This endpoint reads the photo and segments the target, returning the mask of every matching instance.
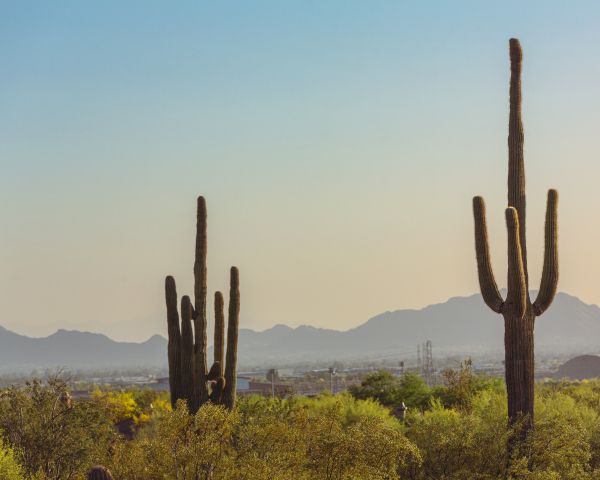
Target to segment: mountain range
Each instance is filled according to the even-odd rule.
[[[261,332],[240,328],[239,339],[239,362],[241,366],[304,363],[332,360],[369,359],[415,359],[417,345],[431,339],[437,354],[479,355],[501,352],[503,347],[503,319],[485,306],[479,294],[466,297],[454,297],[445,302],[416,310],[400,310],[379,314],[358,327],[343,331],[305,326],[293,328],[280,324]],[[166,341],[164,337],[155,335],[143,343],[117,342],[102,334],[61,330],[45,338],[33,338],[17,334],[0,327],[0,370],[8,370],[45,367],[91,368],[144,366],[149,367],[166,367]],[[598,306],[585,304],[576,297],[563,293],[558,293],[551,308],[536,321],[536,352],[594,353],[600,346],[600,310]]]

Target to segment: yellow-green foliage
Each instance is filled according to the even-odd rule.
[[[434,401],[432,409],[423,413],[409,413],[407,420],[407,437],[416,444],[423,457],[423,467],[420,475],[414,478],[424,478],[464,479],[468,478],[491,479],[500,478],[506,462],[506,449],[508,432],[506,415],[504,406],[500,407],[500,396],[488,393],[478,396],[474,401],[472,414],[459,410],[444,408],[439,401]],[[502,405],[506,400],[502,399]]]
[[[464,388],[474,383],[459,380],[444,389],[436,389],[427,409],[409,408],[404,424],[392,416],[388,408],[371,399],[359,400],[347,394],[291,398],[286,400],[254,397],[241,400],[234,411],[208,403],[195,414],[190,416],[184,403],[173,412],[163,396],[150,392],[97,392],[91,401],[75,401],[71,407],[61,401],[65,386],[59,382],[44,386],[36,382],[22,389],[10,389],[0,393],[0,427],[4,444],[0,444],[0,480],[84,480],[86,471],[95,463],[103,463],[111,469],[116,480],[361,480],[365,479],[406,480],[518,480],[600,480],[600,382],[552,383],[538,386],[536,394],[536,425],[525,443],[516,448],[513,459],[507,459],[509,432],[505,392],[492,382],[483,387]],[[134,440],[126,441],[111,431],[111,424],[130,415],[147,420],[140,422]]]
[[[530,461],[534,470],[546,472],[559,472],[562,478],[586,478],[585,474],[592,470],[588,468],[591,458],[591,440],[598,428],[598,413],[585,404],[578,403],[571,397],[559,392],[546,396],[538,395],[535,406],[537,418],[535,428],[530,438],[531,443],[529,447],[531,455]]]
[[[414,445],[406,439],[398,422],[392,420],[386,411],[372,402],[360,402],[364,406],[369,406],[362,415],[351,403],[360,403],[347,396],[337,398],[330,396],[315,400],[295,400],[287,401],[253,398],[240,403],[236,411],[230,413],[222,407],[209,404],[202,406],[195,416],[189,416],[183,403],[174,411],[162,414],[144,428],[136,440],[118,445],[111,468],[116,477],[132,480],[193,479],[281,479],[325,479],[329,480],[362,479],[398,479],[398,469],[416,467],[420,464],[420,455]]]
[[[13,449],[5,445],[1,437],[0,438],[0,479],[5,480],[24,480],[25,476],[24,472],[18,461]]]
[[[470,410],[445,408],[438,402],[434,402],[431,409],[423,413],[413,412],[408,414],[406,436],[417,445],[423,457],[423,465],[419,474],[409,478],[422,479],[493,479],[508,478],[533,480],[542,479],[568,479],[579,480],[600,478],[598,467],[600,430],[599,411],[591,406],[598,400],[592,395],[600,395],[600,390],[588,384],[571,384],[562,391],[554,386],[539,386],[536,397],[536,424],[526,443],[519,448],[510,463],[507,458],[507,441],[511,434],[508,427],[505,394],[494,389],[480,391],[473,399]]]
[[[97,388],[92,394],[92,400],[107,409],[109,418],[113,423],[117,423],[127,419],[133,419],[137,425],[147,422],[152,414],[172,409],[167,395],[149,390],[115,391],[103,391]]]
[[[115,478],[122,478],[130,480],[161,480],[166,479],[189,480],[219,478],[222,472],[230,471],[227,465],[231,464],[228,454],[228,446],[231,442],[233,427],[237,423],[236,415],[219,406],[208,403],[201,408],[195,416],[189,414],[185,401],[180,400],[175,410],[166,412],[160,415],[144,429],[139,434],[135,441],[119,443],[114,452],[111,469]]]
[[[358,400],[349,394],[339,394],[334,396],[329,393],[324,393],[315,398],[297,397],[293,398],[289,401],[290,405],[302,406],[313,414],[322,414],[334,410],[345,426],[347,426],[365,418],[375,418],[390,427],[395,427],[399,425],[398,420],[390,414],[390,410],[372,399]]]
[[[79,479],[88,468],[94,464],[105,462],[108,458],[109,446],[115,437],[105,409],[91,402],[68,402],[65,395],[67,386],[59,380],[54,380],[45,385],[36,381],[29,384],[24,388],[10,388],[0,393],[0,428],[5,444],[13,448],[16,459],[22,465],[26,475],[45,480],[66,480]]]
[[[102,403],[106,406],[108,416],[113,423],[116,423],[126,419],[133,418],[140,412],[131,392],[116,392],[110,391],[104,392],[99,390],[95,390],[92,395],[92,398],[95,402]]]

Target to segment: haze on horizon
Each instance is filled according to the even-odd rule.
[[[498,281],[506,277],[506,235],[503,210],[506,202],[509,37],[519,37],[524,49],[524,110],[531,287],[537,288],[541,269],[545,193],[548,188],[559,189],[560,289],[599,305],[600,219],[592,214],[600,202],[599,176],[600,74],[600,6],[595,2],[534,2],[405,4],[401,2],[212,2],[110,2],[94,5],[77,2],[3,3],[0,18],[0,219],[0,326],[38,337],[62,328],[103,332],[116,339],[141,340],[166,331],[163,287],[165,274],[176,275],[179,293],[191,293],[196,195],[207,197],[209,229],[209,293],[226,289],[229,265],[241,268],[242,326],[261,330],[278,323],[348,329],[383,311],[419,307],[478,291],[473,242],[471,198],[478,193],[486,198],[493,258]]]

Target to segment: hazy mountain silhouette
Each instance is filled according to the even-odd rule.
[[[409,358],[416,353],[416,345],[430,339],[438,353],[478,354],[503,351],[504,329],[502,316],[492,312],[484,305],[480,293],[467,297],[453,297],[446,302],[429,306],[419,310],[398,310],[377,315],[358,327],[343,332],[304,326],[293,329],[280,324],[261,333],[246,330],[240,333],[240,357],[250,359],[258,358],[265,359],[322,358],[339,359],[368,356],[373,358],[393,356]],[[550,309],[535,322],[536,351],[555,352],[575,352],[581,349],[593,350],[600,345],[600,308],[595,305],[587,305],[576,297],[563,293],[558,293]]]
[[[166,340],[159,335],[155,335],[143,343],[117,342],[101,334],[87,332],[60,330],[50,336],[41,338],[33,338],[17,334],[0,327],[0,365],[3,369],[19,367],[19,368],[60,367],[81,368],[121,366],[162,366],[166,348]]]
[[[600,356],[596,355],[581,355],[569,360],[560,366],[554,377],[558,379],[563,379],[580,380],[600,377]]]
[[[483,303],[480,294],[467,297],[453,297],[446,302],[429,306],[419,310],[400,310],[377,315],[358,327],[345,331],[341,331],[305,326],[294,328],[278,325],[261,332],[245,329],[239,331],[239,360],[241,364],[274,363],[280,364],[301,361],[336,359],[396,357],[400,359],[413,357],[417,344],[431,340],[437,353],[477,354],[502,351],[503,345],[503,318],[491,312]],[[122,366],[166,366],[166,340],[157,334],[144,343],[116,342],[101,334],[61,330],[46,338],[32,338],[16,334],[0,327],[0,365],[4,367],[54,366],[83,367]],[[595,351],[600,344],[600,310],[598,306],[585,304],[576,297],[560,292],[550,309],[536,321],[536,350],[558,352]]]

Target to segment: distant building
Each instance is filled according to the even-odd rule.
[[[235,390],[239,393],[245,392],[249,390],[250,389],[250,385],[251,379],[246,377],[237,377],[236,380],[237,385]]]
[[[267,383],[255,382],[249,377],[238,376],[236,380],[237,385],[236,390],[238,394],[243,395],[257,394],[266,395],[271,395],[271,390],[272,388],[271,383]],[[154,382],[146,384],[150,388],[157,391],[169,391],[169,377],[163,377],[158,379]],[[278,396],[284,396],[289,389],[289,385],[275,384],[275,394]]]

